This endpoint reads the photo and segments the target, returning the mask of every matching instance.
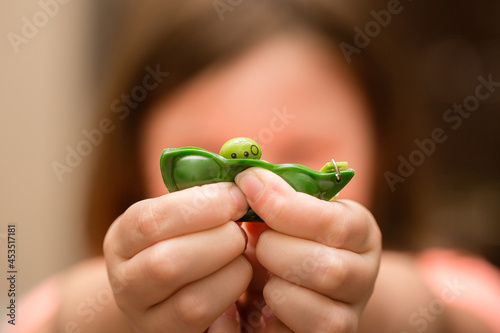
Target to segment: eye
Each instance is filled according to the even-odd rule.
[[[231,156],[233,159],[237,157],[237,154],[235,153],[231,153]]]
[[[256,145],[251,145],[250,150],[253,155],[258,155],[259,153],[259,147]]]
[[[244,154],[242,154],[246,157],[250,156],[249,155],[248,151],[244,151]]]

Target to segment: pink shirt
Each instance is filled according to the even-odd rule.
[[[60,293],[60,277],[57,275],[46,280],[36,288],[24,296],[19,300],[16,312],[16,316],[15,325],[7,323],[4,324],[1,331],[5,333],[49,333],[49,331],[43,330],[56,316],[58,311],[61,300]]]
[[[436,297],[435,307],[437,312],[441,301],[444,306],[455,307],[473,315],[487,326],[491,331],[496,333],[500,332],[500,272],[496,267],[479,257],[457,251],[442,249],[431,249],[417,255],[417,263],[428,286]]]
[[[495,333],[500,333],[500,271],[482,258],[457,251],[440,249],[431,249],[417,255],[416,259],[423,278],[436,297],[429,305],[431,311],[439,312],[444,311],[444,307],[455,307],[474,315]],[[2,332],[9,333],[50,333],[41,329],[56,318],[61,299],[60,277],[56,276],[47,280],[20,300],[16,315],[16,325],[4,324]]]

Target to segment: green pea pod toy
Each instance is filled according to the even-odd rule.
[[[194,147],[168,148],[163,150],[160,159],[160,167],[163,181],[170,193],[195,186],[219,182],[233,182],[236,175],[247,168],[254,167],[260,167],[272,171],[281,177],[293,188],[297,191],[306,193],[323,200],[330,200],[354,177],[354,170],[347,168],[347,162],[329,162],[319,171],[297,164],[283,164],[275,165],[259,159],[261,155],[260,149],[256,142],[247,138],[236,138],[228,141],[221,149],[220,155],[200,148]],[[238,221],[253,222],[262,222],[261,218],[251,209]]]

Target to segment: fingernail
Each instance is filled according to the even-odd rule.
[[[239,188],[233,184],[232,185],[230,189],[230,192],[236,204],[237,210],[239,212],[246,212],[248,209],[248,204],[245,196]]]
[[[265,279],[265,283],[267,283],[269,279],[273,276],[275,275],[269,271],[267,271]]]
[[[248,236],[245,231],[242,227],[238,225],[238,226],[243,234],[245,242],[245,246],[243,252],[247,249],[248,240]]]
[[[206,332],[210,333],[231,332],[241,332],[240,325],[240,320],[238,312],[234,303],[219,317],[212,323]]]
[[[268,305],[265,305],[262,309],[261,311],[263,318],[266,323],[268,323],[272,321],[277,319],[276,317],[271,311]]]
[[[256,201],[260,196],[264,188],[264,185],[261,179],[252,171],[244,171],[240,173],[235,177],[235,182],[241,190],[246,196],[250,201]]]
[[[235,320],[239,320],[239,318],[237,310],[235,305],[233,303],[223,314],[223,316],[225,316]]]

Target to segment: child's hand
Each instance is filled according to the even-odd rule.
[[[262,319],[258,325],[254,318],[255,327],[264,322],[264,332],[283,332],[287,327],[295,332],[355,332],[362,312],[372,292],[378,270],[381,251],[381,237],[379,229],[372,215],[363,206],[351,201],[326,202],[303,193],[296,192],[278,176],[264,169],[251,168],[238,175],[235,182],[246,196],[248,203],[271,229],[264,232],[257,238],[249,225],[249,248],[246,254],[254,266],[254,276],[262,276],[253,280],[244,299],[246,305],[259,305],[257,300],[250,301],[261,287],[267,307],[262,310]],[[263,274],[258,268],[258,262],[272,274],[264,285]],[[253,326],[251,312],[247,310],[247,325]],[[255,243],[255,256],[251,253]]]
[[[234,183],[218,183],[189,189],[136,203],[115,221],[108,232],[104,244],[104,250],[109,276],[116,302],[138,332],[201,332],[218,318],[226,309],[230,309],[249,284],[252,274],[251,264],[242,255],[246,245],[246,235],[234,221],[243,216],[248,209],[245,197]]]

